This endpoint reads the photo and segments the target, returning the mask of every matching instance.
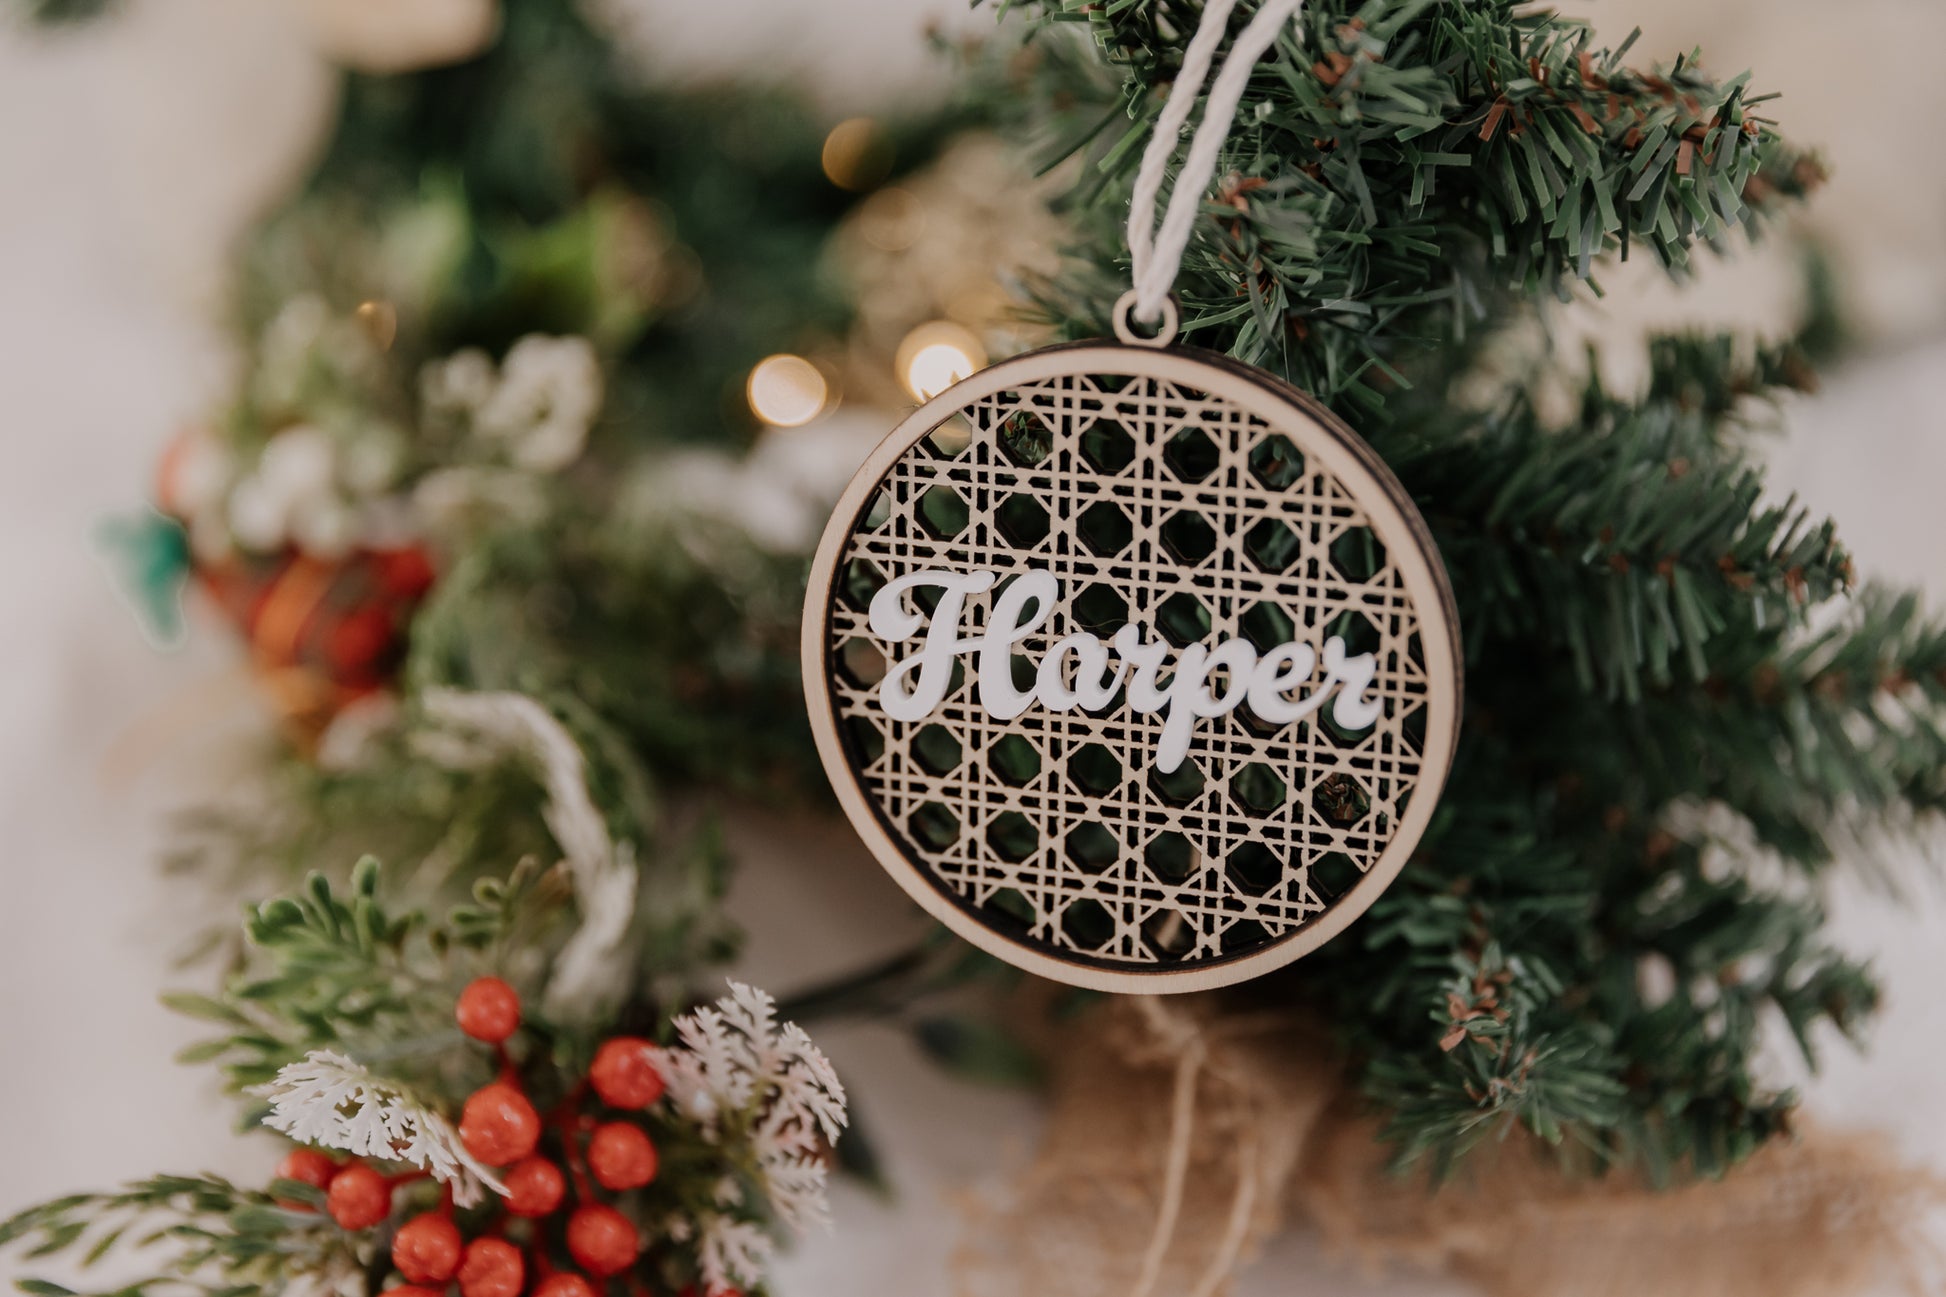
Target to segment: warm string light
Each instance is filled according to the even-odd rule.
[[[856,117],[838,123],[827,135],[821,153],[822,167],[827,177],[840,188],[857,192],[872,189],[889,175],[894,158],[891,144],[878,124],[870,118]]]
[[[985,366],[987,359],[984,347],[971,331],[950,321],[938,320],[918,326],[907,335],[898,348],[896,366],[902,382],[912,397],[921,400],[930,399]]]
[[[747,384],[747,396],[751,408],[762,422],[779,427],[795,427],[811,422],[825,410],[829,395],[829,386],[822,372],[808,360],[796,355],[778,354],[765,358],[751,370]]]
[[[895,186],[879,190],[861,204],[858,213],[858,228],[861,235],[872,247],[882,252],[895,253],[906,251],[916,244],[926,228],[926,213],[923,205],[909,190]]]
[[[360,303],[355,312],[355,317],[376,346],[382,351],[389,350],[397,336],[398,328],[398,312],[390,302],[374,299]]]

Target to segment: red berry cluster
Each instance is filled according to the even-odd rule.
[[[585,1274],[600,1282],[630,1269],[644,1247],[635,1225],[612,1205],[598,1200],[594,1187],[619,1192],[647,1186],[657,1174],[657,1152],[648,1135],[632,1121],[599,1119],[580,1110],[587,1089],[612,1110],[637,1111],[656,1103],[664,1089],[647,1041],[619,1036],[600,1045],[587,1078],[545,1121],[521,1088],[503,1046],[522,1024],[519,996],[505,981],[488,977],[469,983],[457,1002],[456,1018],[462,1032],[499,1050],[502,1074],[465,1100],[458,1129],[462,1144],[476,1160],[502,1171],[504,1216],[528,1221],[533,1269],[539,1277],[530,1297],[597,1297],[596,1285],[582,1274],[550,1269],[537,1223],[558,1215],[568,1199],[571,1175],[575,1200],[562,1229],[568,1254]],[[504,1221],[491,1221],[490,1232],[466,1241],[447,1203],[402,1223],[394,1236],[391,1261],[405,1282],[386,1290],[393,1297],[441,1297],[455,1281],[463,1297],[519,1297],[526,1288],[530,1256],[499,1232]],[[357,1231],[377,1225],[390,1217],[394,1185],[424,1173],[389,1178],[360,1163],[342,1165],[321,1153],[301,1148],[287,1156],[277,1174],[325,1189],[328,1212],[342,1229]],[[558,1130],[568,1171],[538,1151],[546,1125]]]

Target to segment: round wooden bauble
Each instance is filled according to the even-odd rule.
[[[1383,462],[1334,416],[1286,383],[1212,353],[1101,342],[1044,349],[985,369],[914,411],[868,458],[840,500],[814,560],[804,620],[803,659],[809,713],[822,759],[846,812],[875,856],[913,898],[962,937],[1029,972],[1087,988],[1146,993],[1208,989],[1265,973],[1318,947],[1360,915],[1397,874],[1429,821],[1456,744],[1461,692],[1457,618],[1448,582],[1422,519]],[[1033,692],[1040,667],[1066,636],[1094,635],[1115,662],[1121,627],[1168,650],[1149,683],[1167,691],[1187,649],[1248,641],[1219,660],[1267,668],[1279,645],[1310,645],[1318,671],[1280,696],[1292,704],[1310,687],[1321,699],[1305,718],[1272,725],[1245,703],[1198,719],[1176,768],[1160,757],[1168,710],[1138,711],[1102,667],[1092,709]],[[878,602],[904,611],[874,627],[873,598],[900,577],[993,572],[991,586],[966,590],[944,698],[916,720],[888,714],[887,672],[911,685],[941,589],[903,585]],[[971,647],[990,623],[1019,628],[1029,619],[995,615],[1011,584],[1042,571],[1059,589],[1044,620],[995,655]],[[1358,727],[1335,713],[1324,663],[1331,638],[1336,660],[1372,654]],[[1195,693],[1205,707],[1244,689],[1219,669]],[[1056,675],[1078,689],[1088,661],[1070,646]],[[1013,685],[1014,707],[990,705]]]

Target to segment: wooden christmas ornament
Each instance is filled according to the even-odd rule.
[[[1455,745],[1460,707],[1460,660],[1453,598],[1423,521],[1384,464],[1337,418],[1285,383],[1214,354],[1164,347],[1127,329],[1127,298],[1116,316],[1120,341],[1049,348],[983,370],[916,410],[868,458],[839,503],[814,560],[802,638],[808,705],[821,756],[847,814],[879,861],[919,903],[965,939],[1035,974],[1090,988],[1147,992],[1198,990],[1254,977],[1318,947],[1363,912],[1398,872],[1429,821]]]

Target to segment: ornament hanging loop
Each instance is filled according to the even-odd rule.
[[[1133,185],[1127,234],[1133,283],[1132,318],[1147,324],[1156,323],[1166,310],[1171,314],[1165,333],[1174,335],[1174,307],[1167,302],[1208,187],[1255,65],[1302,7],[1304,0],[1264,0],[1232,45],[1213,79],[1210,74],[1237,0],[1206,0],[1197,30],[1186,47],[1180,69],[1144,151]],[[1207,82],[1204,113],[1165,203],[1161,192],[1182,132]],[[1118,302],[1115,329],[1124,342],[1133,342],[1123,327],[1124,307]]]
[[[1179,330],[1179,309],[1173,294],[1161,299],[1158,317],[1153,326],[1146,329],[1138,329],[1133,314],[1138,302],[1138,290],[1130,289],[1119,298],[1112,311],[1112,324],[1115,335],[1123,344],[1160,349],[1166,348],[1174,342]]]

